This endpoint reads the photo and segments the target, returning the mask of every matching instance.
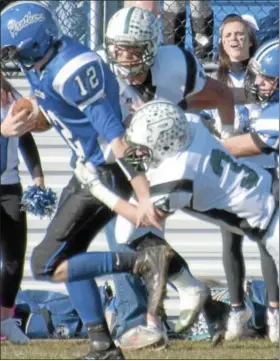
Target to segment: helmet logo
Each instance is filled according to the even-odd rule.
[[[33,14],[29,11],[21,20],[17,21],[14,20],[10,20],[8,24],[8,29],[13,39],[14,38],[15,38],[21,30],[22,30],[26,27],[34,23],[41,22],[42,22],[46,19],[45,18],[44,14],[36,13],[38,14]]]

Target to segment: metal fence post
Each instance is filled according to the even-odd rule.
[[[96,47],[100,46],[103,42],[103,29],[104,1],[96,0],[92,1],[92,0],[90,2],[90,19],[89,23],[90,41],[90,48],[94,50]]]
[[[103,30],[103,35],[104,35],[106,31],[107,25],[110,19],[114,13],[123,7],[124,0],[113,0],[115,1],[109,0],[104,0],[104,13]]]

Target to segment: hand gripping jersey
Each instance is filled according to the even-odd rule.
[[[1,160],[0,158],[1,164],[1,180],[0,184],[4,185],[5,184],[16,184],[20,182],[18,167],[19,162],[18,153],[18,137],[10,137],[6,138],[0,134],[0,142]],[[9,109],[11,105],[10,103],[5,107],[1,107],[1,124],[7,115]],[[13,96],[14,94],[15,99],[20,99],[21,95],[15,91],[13,91]]]
[[[41,109],[47,116],[56,129],[68,144],[74,153],[76,157],[84,161],[89,161],[96,165],[104,163],[105,159],[99,143],[99,137],[103,138],[107,143],[124,134],[124,129],[121,119],[121,111],[118,97],[119,87],[114,75],[98,55],[75,40],[64,36],[55,56],[49,62],[40,74],[36,70],[24,71],[29,81],[33,92],[36,96]]]

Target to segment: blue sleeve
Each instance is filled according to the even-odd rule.
[[[77,108],[85,114],[98,134],[109,143],[114,139],[124,134],[124,127],[122,123],[121,112],[119,104],[119,87],[114,75],[108,69],[107,65],[103,62],[99,56],[92,52],[80,54],[76,62],[71,65],[71,61],[65,64],[53,81],[53,87],[64,99],[67,103]]]
[[[272,151],[278,151],[279,147],[279,132],[271,130],[263,130],[261,131],[253,131],[251,134],[253,139],[255,143],[264,153]]]
[[[261,149],[266,149],[275,150],[275,151],[279,149],[279,122],[278,118],[259,118],[255,123],[252,128],[253,132],[253,138],[259,145]]]
[[[125,134],[125,129],[123,124],[121,120],[120,114],[117,114],[112,105],[109,101],[107,97],[105,97],[97,102],[88,106],[84,111],[84,112],[90,120],[93,126],[100,136],[105,139],[108,144],[114,139],[121,136]]]
[[[0,169],[1,173],[0,174],[2,175],[6,169],[7,168],[8,146],[9,138],[7,138],[1,135],[0,137],[0,141],[1,159],[1,165]]]
[[[43,176],[43,172],[42,168],[38,149],[33,136],[30,132],[23,134],[19,139],[19,148],[24,159],[29,172],[33,179],[38,177],[42,177]]]

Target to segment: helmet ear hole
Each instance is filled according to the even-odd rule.
[[[51,46],[60,39],[61,35],[60,31],[56,22],[54,14],[48,6],[41,3],[42,2],[28,1],[17,1],[6,7],[1,14],[1,47],[9,46],[16,49],[15,53],[8,53],[9,60],[14,60],[24,67],[28,69],[33,66],[45,56]]]
[[[34,42],[32,46],[33,49],[38,49],[39,47],[39,46],[38,42]]]

